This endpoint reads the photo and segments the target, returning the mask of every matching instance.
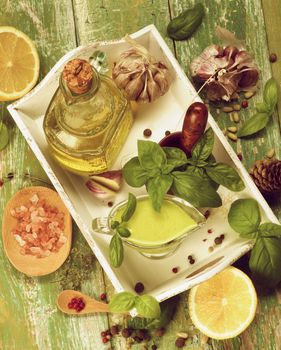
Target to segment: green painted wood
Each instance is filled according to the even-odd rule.
[[[41,61],[41,77],[43,77],[60,56],[77,45],[97,40],[118,38],[135,31],[148,24],[154,23],[165,39],[171,49],[176,48],[175,54],[187,73],[190,62],[208,45],[215,42],[214,31],[218,24],[235,32],[239,38],[245,39],[249,50],[253,52],[261,69],[263,83],[271,76],[265,28],[266,22],[270,51],[277,51],[278,42],[273,41],[274,31],[277,25],[274,8],[278,9],[279,0],[263,1],[264,10],[267,17],[265,23],[260,0],[201,0],[206,8],[206,16],[201,27],[189,41],[173,43],[166,35],[166,26],[170,19],[186,8],[193,5],[196,1],[184,0],[125,0],[115,1],[65,0],[61,1],[49,0],[26,0],[16,1],[0,0],[0,25],[12,25],[26,32],[35,42],[39,52]],[[109,345],[104,347],[99,336],[100,331],[117,321],[115,316],[108,317],[101,315],[77,318],[65,316],[58,312],[55,306],[55,299],[60,290],[68,288],[78,289],[95,297],[105,290],[110,297],[114,292],[112,285],[102,271],[78,229],[75,227],[73,249],[66,263],[55,273],[42,278],[31,278],[18,273],[9,263],[3,253],[2,241],[0,240],[0,347],[5,350],[60,349],[108,349]],[[239,337],[228,341],[210,341],[205,345],[206,339],[193,326],[189,317],[187,303],[187,293],[182,294],[179,308],[164,337],[155,341],[160,349],[173,350],[177,331],[188,332],[189,336],[186,349],[248,350],[253,349],[273,350],[281,348],[281,318],[280,312],[281,290],[277,289],[273,292],[259,291],[259,304],[257,316],[250,328]],[[11,195],[21,188],[36,183],[22,177],[27,171],[47,182],[47,178],[37,161],[5,110],[6,105],[1,103],[1,114],[9,125],[11,133],[11,141],[6,150],[0,153],[0,178],[11,172],[15,173],[14,179],[5,183],[4,187],[0,189],[0,214]],[[238,142],[232,146],[244,155],[243,163],[249,168],[255,159],[262,158],[268,149],[275,147],[277,154],[280,158],[280,134],[278,126],[278,114],[276,113],[270,126],[253,140]],[[216,107],[212,107],[213,114],[222,128],[232,124],[225,113],[216,113]],[[240,113],[242,120],[252,114],[254,104],[261,99],[261,90],[251,101],[248,110]],[[130,345],[119,336],[111,343],[115,350],[127,349]],[[278,77],[281,65],[278,61],[273,67],[273,73]],[[275,203],[274,208],[277,215],[281,218],[281,204]],[[133,349],[138,350],[143,349],[143,345],[134,345]],[[271,28],[273,22],[276,26]]]

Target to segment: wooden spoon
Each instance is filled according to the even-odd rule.
[[[71,248],[72,232],[72,223],[70,214],[59,196],[55,191],[45,187],[35,186],[31,187],[25,188],[16,193],[8,202],[4,211],[2,226],[2,234],[4,249],[7,256],[14,267],[18,270],[30,276],[40,276],[50,274],[59,268],[64,262],[68,256]],[[45,199],[47,204],[57,208],[59,211],[64,213],[64,222],[65,224],[64,235],[67,239],[66,243],[60,248],[58,252],[53,252],[47,257],[41,258],[31,255],[23,255],[19,252],[21,248],[11,232],[11,230],[16,227],[17,221],[18,220],[11,215],[11,210],[22,205],[26,205],[30,200],[31,197],[37,193],[39,199]]]
[[[106,313],[110,312],[108,304],[98,301],[80,292],[72,290],[63,290],[59,295],[57,299],[57,306],[62,312],[73,315],[79,315],[100,312],[106,312]],[[68,308],[68,304],[71,300],[73,298],[82,298],[85,304],[85,308],[79,312],[78,312],[74,309],[70,309]]]

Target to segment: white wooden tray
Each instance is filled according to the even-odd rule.
[[[52,69],[34,90],[18,101],[8,106],[9,111],[61,197],[114,286],[117,292],[125,290],[133,291],[135,283],[141,281],[145,286],[145,291],[156,297],[159,302],[192,287],[209,278],[225,268],[251,249],[252,242],[240,238],[229,226],[227,220],[227,214],[231,203],[237,198],[250,197],[254,198],[259,202],[264,220],[279,222],[253,182],[211,115],[209,114],[208,124],[214,131],[216,138],[214,153],[217,160],[226,162],[237,168],[247,188],[242,192],[234,193],[220,186],[219,192],[223,200],[223,205],[219,208],[210,210],[211,214],[205,227],[189,236],[175,254],[162,260],[151,260],[142,256],[129,248],[125,247],[125,257],[122,267],[117,269],[111,268],[108,258],[108,247],[110,237],[93,232],[91,228],[92,218],[106,216],[110,209],[106,203],[102,203],[93,197],[85,186],[85,179],[65,171],[51,158],[43,131],[42,124],[45,112],[52,96],[57,88],[59,76],[66,62],[72,58],[79,57],[88,59],[96,49],[103,50],[107,53],[110,65],[114,62],[119,53],[129,46],[124,40],[117,41],[93,43],[86,46],[79,47],[66,54]],[[141,107],[128,138],[113,168],[119,169],[124,162],[137,153],[137,139],[143,139],[143,130],[147,128],[151,129],[153,133],[150,139],[158,142],[164,135],[166,130],[174,131],[180,130],[185,112],[188,107],[194,100],[200,101],[195,90],[154,25],[149,25],[131,36],[147,48],[156,57],[165,61],[171,70],[173,77],[173,81],[168,93],[155,102]],[[129,190],[137,194],[144,193],[144,189],[133,189],[125,184],[113,202],[117,203],[126,198]],[[221,234],[225,234],[225,240],[210,253],[208,249],[214,242],[214,238]],[[188,254],[195,258],[195,264],[190,265],[187,259]],[[174,266],[179,267],[179,271],[176,275],[171,271]],[[207,229],[212,229],[213,233],[208,235]]]

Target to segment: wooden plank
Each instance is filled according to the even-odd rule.
[[[103,274],[100,266],[79,230],[75,227],[73,231],[74,241],[70,256],[64,265],[56,272],[49,276],[38,278],[31,278],[19,273],[11,266],[3,252],[2,241],[0,239],[0,348],[4,350],[62,349],[66,350],[79,349],[94,349],[99,347],[100,342],[96,335],[107,326],[107,317],[103,315],[95,315],[90,317],[74,318],[66,316],[58,311],[56,307],[56,297],[61,290],[68,288],[78,289],[97,298],[104,290]],[[0,24],[14,26],[23,31],[33,39],[39,52],[41,64],[40,76],[44,77],[49,70],[60,57],[76,46],[74,19],[71,0],[55,1],[42,1],[30,0],[12,1],[0,0],[1,11],[0,16]],[[6,104],[1,103],[1,115],[9,126],[11,138],[9,145],[0,155],[0,178],[4,177],[9,173],[14,173],[13,181],[8,181],[0,190],[0,213],[2,213],[6,203],[12,195],[20,188],[34,184],[41,185],[47,185],[43,182],[32,182],[23,177],[24,172],[28,172],[38,178],[48,182],[47,177],[6,110]]]
[[[276,0],[270,1],[266,0],[262,0],[262,4],[264,13],[266,29],[267,39],[268,43],[269,53],[275,53],[278,59],[277,63],[272,63],[271,65],[272,73],[280,85],[281,67],[280,61],[281,57],[281,52],[280,39],[278,34],[280,29],[281,17],[281,10],[280,1]],[[281,101],[279,101],[278,108],[279,116],[281,116]],[[279,123],[281,120],[279,117]]]

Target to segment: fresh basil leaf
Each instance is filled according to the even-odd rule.
[[[187,167],[185,172],[188,174],[192,174],[198,177],[201,177],[202,179],[202,181],[208,181],[210,185],[211,186],[216,190],[218,189],[219,185],[219,184],[212,180],[207,174],[204,168],[199,167],[190,165],[192,166],[190,166]]]
[[[264,102],[269,106],[272,111],[276,105],[278,101],[278,85],[275,79],[274,78],[270,78],[266,83],[263,93]]]
[[[120,226],[116,229],[120,236],[123,237],[127,238],[128,237],[132,234],[131,233],[129,229],[125,227]]]
[[[173,166],[172,170],[173,169],[184,165],[187,163],[187,159],[186,155],[181,149],[174,147],[163,147],[163,149],[166,155],[167,159],[167,165]]]
[[[146,141],[138,140],[138,153],[140,164],[144,169],[150,170],[156,168],[160,168],[164,166],[167,162],[166,155],[161,146],[154,142],[150,141]]]
[[[244,137],[249,136],[256,133],[261,130],[266,126],[269,121],[270,117],[269,114],[265,113],[257,113],[246,121],[243,125],[238,131],[237,136],[240,137]]]
[[[120,224],[119,221],[112,221],[111,226],[112,229],[116,229]]]
[[[274,223],[267,222],[262,224],[259,227],[259,235],[265,238],[271,237],[272,238],[281,238],[281,225],[276,224]]]
[[[209,181],[203,179],[199,176],[189,174],[185,172],[173,172],[172,175],[174,178],[172,189],[173,193],[178,196],[186,200],[192,204],[196,207],[218,207],[222,205],[222,202],[220,197],[214,188],[210,185]]]
[[[9,141],[9,134],[7,126],[2,122],[0,120],[0,151],[2,151],[7,145]]]
[[[213,155],[212,153],[208,158],[207,160],[206,160],[209,165],[212,164],[216,163],[216,160],[214,156]]]
[[[111,265],[116,268],[121,266],[124,256],[122,239],[120,238],[118,234],[114,234],[112,238],[111,239],[109,247],[109,257]]]
[[[273,287],[277,285],[281,280],[281,240],[278,238],[257,238],[254,248],[252,249],[249,264],[250,269],[252,273],[253,278],[262,284],[269,287]]]
[[[250,234],[257,232],[261,219],[259,208],[257,201],[249,198],[250,199],[239,199],[232,203],[228,215],[228,221],[233,230],[245,237]],[[248,238],[252,238],[251,234]]]
[[[159,318],[161,313],[160,305],[159,304],[157,300],[153,297],[149,295],[143,295],[141,296],[136,296],[135,301],[135,306],[138,313],[140,315],[143,317],[150,318]]]
[[[122,293],[115,294],[112,298],[109,303],[109,307],[110,311],[116,313],[120,313],[129,311],[133,309],[135,305],[136,296],[132,293],[128,292],[120,292]]]
[[[220,163],[213,164],[215,165],[205,167],[207,174],[212,180],[221,185],[231,190],[232,191],[242,191],[245,187],[245,186],[239,175],[236,170],[229,165],[228,164]]]
[[[180,298],[178,295],[176,296],[168,299],[163,302],[160,303],[161,313],[160,318],[143,318],[138,317],[130,318],[128,322],[128,327],[134,329],[159,329],[167,326],[171,320],[172,320],[177,308]]]
[[[128,200],[126,206],[126,207],[121,217],[121,220],[127,222],[128,222],[133,215],[136,209],[137,203],[136,196],[131,193],[130,192],[128,196]]]
[[[134,157],[127,162],[123,168],[123,175],[125,180],[130,186],[135,187],[140,187],[144,185],[148,179],[149,178],[148,173],[148,171],[141,166],[138,157]]]
[[[147,191],[151,199],[153,207],[157,212],[161,212],[160,211],[165,194],[167,193],[171,186],[173,181],[173,179],[171,175],[160,175],[154,178],[150,179],[149,179],[146,185]]]
[[[210,127],[204,134],[192,150],[192,159],[198,161],[196,162],[207,160],[211,154],[213,149],[214,143],[214,133],[213,131]]]
[[[270,115],[274,112],[273,111],[270,106],[269,106],[264,102],[260,103],[257,103],[256,108],[257,112],[262,113],[266,113]]]

